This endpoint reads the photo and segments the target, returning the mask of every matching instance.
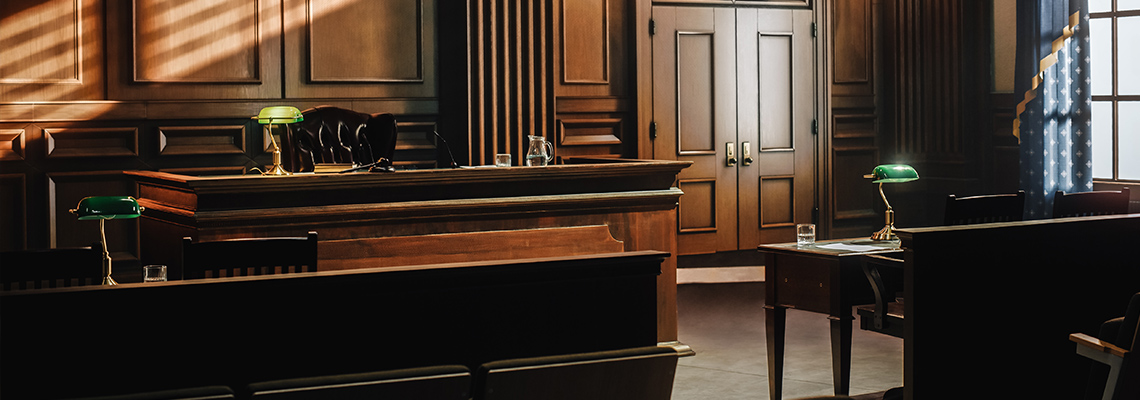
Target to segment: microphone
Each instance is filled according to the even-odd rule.
[[[394,172],[394,170],[389,159],[385,158],[380,158],[379,160],[372,163],[362,165],[340,171],[338,173],[345,173],[358,171],[367,169],[371,172]]]
[[[442,142],[443,146],[447,152],[450,160],[451,159],[450,168],[460,168],[456,161],[446,140],[445,140],[434,128],[432,132],[436,138]]]

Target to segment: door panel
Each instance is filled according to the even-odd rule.
[[[736,168],[725,163],[725,145],[736,141],[735,100],[735,10],[723,8],[653,7],[653,16],[658,32],[653,36],[654,102],[654,120],[657,125],[658,136],[654,143],[654,158],[693,161],[693,165],[679,173],[679,187],[686,193],[679,202],[678,250],[680,254],[711,253],[720,250],[733,250],[737,248],[736,189]]]
[[[794,241],[794,224],[811,222],[814,154],[811,127],[814,114],[814,61],[812,55],[811,10],[681,7],[655,6],[652,11],[657,30],[653,38],[653,80],[654,118],[658,135],[654,142],[654,158],[693,161],[693,165],[680,173],[678,186],[683,191],[678,210],[678,248],[681,255],[752,249],[762,243]],[[729,162],[729,145],[735,154],[735,162]]]
[[[794,224],[811,222],[814,148],[811,128],[814,114],[812,37],[811,39],[811,10],[739,9],[738,13],[737,74],[739,142],[753,141],[754,163],[740,166],[739,201],[739,249],[751,249],[760,244],[794,241]]]

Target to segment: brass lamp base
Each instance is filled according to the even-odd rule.
[[[880,230],[872,234],[870,238],[875,241],[890,241],[899,240],[898,236],[893,233],[894,229],[893,225],[886,225]]]
[[[262,176],[288,176],[293,174],[293,173],[283,168],[281,161],[281,154],[280,150],[274,142],[274,149],[272,158],[273,162],[272,166],[267,166],[265,171],[262,172]]]
[[[871,235],[871,240],[878,241],[889,241],[898,240],[898,236],[894,234],[893,217],[893,211],[888,204],[888,208],[885,214],[885,226],[880,230]]]

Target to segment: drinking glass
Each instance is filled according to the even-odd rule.
[[[797,246],[805,246],[815,244],[815,224],[797,224],[796,228]]]
[[[167,266],[163,265],[147,265],[143,267],[143,282],[156,282],[167,281]]]
[[[511,167],[511,154],[495,154],[495,167]]]

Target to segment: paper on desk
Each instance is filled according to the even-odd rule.
[[[834,244],[818,245],[817,248],[822,248],[826,249],[848,251],[859,252],[879,250],[885,250],[881,247],[866,245],[857,245],[841,243],[832,243]]]

